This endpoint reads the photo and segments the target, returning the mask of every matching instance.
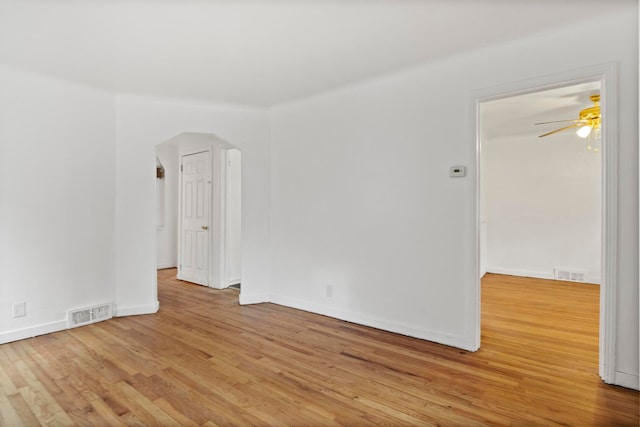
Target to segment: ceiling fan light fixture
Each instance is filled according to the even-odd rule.
[[[592,130],[592,128],[590,125],[587,125],[580,127],[576,132],[577,135],[582,138],[587,138],[590,134]]]
[[[585,108],[579,112],[579,116],[577,120],[563,120],[535,123],[535,125],[542,125],[551,123],[572,122],[572,124],[551,131],[538,136],[540,138],[555,134],[566,130],[578,128],[575,134],[584,139],[600,139],[601,115],[600,107],[599,103],[600,99],[600,94],[592,94],[589,99],[593,102],[593,107]]]

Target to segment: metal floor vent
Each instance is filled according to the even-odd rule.
[[[69,310],[68,315],[68,328],[72,328],[89,324],[108,319],[113,318],[113,302],[104,304],[88,307]]]
[[[584,271],[573,270],[560,268],[554,268],[554,279],[556,280],[578,282],[585,282],[585,275]]]

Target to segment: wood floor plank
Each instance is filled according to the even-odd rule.
[[[115,385],[120,395],[124,398],[131,409],[138,414],[144,414],[144,420],[147,425],[153,424],[157,424],[165,426],[179,426],[178,422],[167,414],[159,407],[155,405],[142,394],[128,383],[123,381]]]
[[[159,398],[153,401],[154,404],[173,419],[181,426],[190,427],[196,427],[201,424],[195,422],[190,418],[175,408],[169,401],[164,398]]]
[[[94,422],[77,422],[77,424],[82,425],[94,425],[117,426],[122,426],[126,425],[119,416],[124,414],[120,414],[116,411],[113,411],[111,407],[101,399],[95,399],[90,402],[90,406],[95,412],[95,416],[98,421]]]
[[[67,414],[54,399],[52,395],[48,393],[41,383],[36,382],[19,389],[20,394],[33,414],[41,425],[59,425],[70,426],[74,424]],[[73,407],[69,410],[73,411],[75,408]]]
[[[0,365],[0,395],[10,396],[18,393],[18,390],[13,383],[9,377],[6,373],[2,365]]]
[[[20,418],[17,413],[10,400],[8,396],[0,391],[0,426],[16,426],[23,425]]]
[[[20,393],[9,397],[9,401],[16,414],[18,419],[20,420],[18,425],[31,426],[37,426],[41,424],[38,419],[26,401]],[[8,426],[12,426],[14,424],[7,424]]]
[[[639,395],[636,391],[603,384],[598,375],[599,290],[598,286],[487,274],[482,282],[482,348],[474,353],[272,304],[239,306],[237,290],[215,290],[177,280],[173,269],[158,271],[160,310],[157,314],[120,318],[0,346],[0,425],[187,425],[191,426],[302,425],[343,426],[378,425],[577,425],[639,425]]]

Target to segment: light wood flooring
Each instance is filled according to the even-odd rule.
[[[173,270],[159,271],[160,310],[158,314],[120,318],[0,346],[0,425],[80,425],[84,426],[139,425],[159,426],[180,425],[296,425],[301,426],[334,425],[356,426],[367,425],[577,425],[639,425],[639,392],[603,384],[598,377],[598,286],[489,275],[483,280],[483,311],[482,350],[473,353],[271,304],[239,306],[237,290],[218,291],[178,281]]]

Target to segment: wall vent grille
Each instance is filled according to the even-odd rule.
[[[107,303],[94,306],[69,310],[68,315],[68,328],[72,328],[85,325],[112,318],[113,316],[113,303]]]
[[[578,282],[585,282],[585,271],[567,269],[565,268],[554,268],[554,279],[556,280]]]

